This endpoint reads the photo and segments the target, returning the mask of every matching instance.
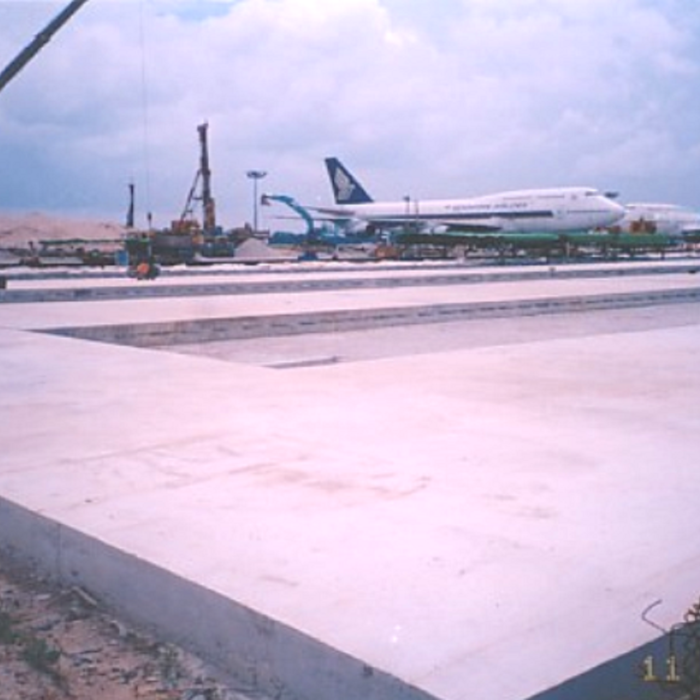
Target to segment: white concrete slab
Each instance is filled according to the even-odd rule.
[[[360,289],[313,291],[300,293],[235,295],[91,301],[87,303],[65,302],[41,302],[0,305],[0,326],[31,329],[133,323],[170,322],[204,318],[225,318],[354,309],[371,309],[471,302],[493,302],[520,299],[544,299],[549,297],[631,293],[648,290],[700,289],[700,275],[668,274],[594,279],[550,279],[470,285],[401,287],[392,289]]]
[[[653,631],[639,621],[640,611],[659,597],[665,601],[659,619],[671,625],[697,597],[700,566],[697,453],[700,446],[700,377],[695,370],[700,324],[651,331],[462,350],[279,372],[213,360],[35,334],[24,329],[129,318],[181,317],[198,312],[173,300],[130,302],[99,302],[34,305],[0,309],[0,404],[2,440],[0,495],[212,589],[443,700],[526,698],[653,638]],[[289,299],[236,299],[262,313],[282,304],[337,305],[378,302],[377,293],[333,293]],[[381,292],[384,303],[415,303],[419,290]],[[233,299],[207,299],[199,313],[232,313]],[[552,285],[519,288],[522,295],[554,293]],[[429,290],[431,299],[442,298],[447,289]],[[586,290],[567,281],[566,294]]]

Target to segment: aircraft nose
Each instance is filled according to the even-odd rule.
[[[612,218],[611,223],[618,220],[624,216],[626,212],[625,207],[614,201],[608,197],[605,197],[607,208]]]

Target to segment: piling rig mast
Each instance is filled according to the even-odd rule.
[[[175,229],[182,230],[188,229],[193,215],[193,203],[198,200],[202,202],[203,212],[203,220],[202,229],[205,236],[216,232],[215,202],[211,192],[211,171],[209,165],[207,134],[208,124],[204,123],[197,127],[200,145],[200,165],[189,193],[182,213]],[[197,195],[197,189],[201,179],[201,194]]]

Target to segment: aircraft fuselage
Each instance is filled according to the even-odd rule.
[[[631,203],[626,206],[626,212],[624,217],[615,223],[613,228],[627,233],[659,233],[674,237],[681,237],[686,234],[700,234],[700,214],[688,208],[672,204],[650,203]]]
[[[531,232],[570,231],[583,231],[612,225],[626,213],[621,206],[595,189],[571,187],[566,188],[514,191],[466,199],[432,200],[409,200],[393,202],[375,202],[352,205],[341,205],[323,210],[338,216],[365,221],[379,227],[413,226],[422,226],[436,231]]]

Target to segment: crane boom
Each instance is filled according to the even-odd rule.
[[[0,91],[2,91],[5,87],[24,67],[49,41],[52,37],[88,0],[72,0],[54,19],[49,22],[43,30],[38,33],[35,37],[7,66],[0,74]]]

